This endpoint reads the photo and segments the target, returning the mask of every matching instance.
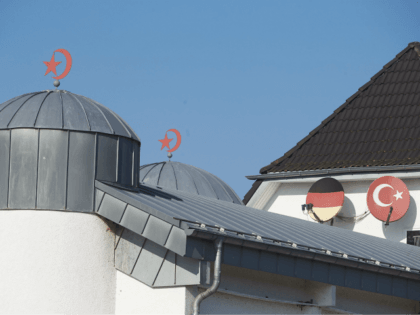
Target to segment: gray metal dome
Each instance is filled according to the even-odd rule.
[[[48,90],[46,91],[25,94],[14,98],[0,105],[0,129],[28,128],[72,130],[83,131],[88,131],[121,136],[140,141],[138,137],[128,124],[116,114],[109,109],[92,99],[63,90]]]
[[[186,192],[200,195],[238,204],[243,204],[241,200],[230,186],[214,175],[208,172],[190,165],[177,162],[168,161],[140,166],[140,181],[146,184],[160,186],[165,188],[178,190]]]

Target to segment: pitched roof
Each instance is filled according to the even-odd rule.
[[[312,131],[293,148],[287,152],[281,157],[260,170],[261,174],[276,172],[355,167],[420,164],[420,42],[412,42],[392,60],[386,65],[331,115]]]

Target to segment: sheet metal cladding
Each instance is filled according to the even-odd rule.
[[[323,221],[329,220],[337,214],[341,209],[343,205],[344,201],[344,191],[343,187],[340,182],[332,178],[322,178],[313,184],[309,190],[306,200],[306,204],[313,204],[313,209],[312,207],[313,212],[309,211],[310,216],[315,220],[317,220],[313,213],[314,212],[319,219]]]

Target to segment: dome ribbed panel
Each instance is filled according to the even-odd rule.
[[[141,141],[129,125],[120,117],[109,109],[97,102],[86,97],[61,90],[53,90],[26,94],[19,96],[0,104],[0,129],[25,128],[34,128],[57,129],[72,130],[112,134]]]
[[[6,106],[3,109],[0,113],[0,128],[3,129],[8,129],[8,126],[11,121],[16,113],[25,102],[33,96],[34,96],[34,94],[30,94],[16,100],[10,103]]]
[[[213,189],[215,192],[219,200],[225,200],[223,201],[233,202],[233,201],[225,190],[223,186],[212,176],[203,172],[201,172],[201,176],[202,174],[210,184]]]
[[[8,126],[10,128],[16,128],[30,126],[35,126],[35,122],[39,111],[42,104],[44,100],[47,95],[46,91],[45,93],[41,93],[34,96],[28,99],[16,113],[10,122]]]
[[[40,109],[35,125],[36,128],[42,128],[61,129],[63,128],[62,111],[63,113],[62,102],[60,93],[49,93],[45,99]],[[1,112],[0,115],[1,118]]]
[[[226,191],[229,195],[233,201],[234,203],[243,204],[242,200],[239,197],[234,190],[230,187],[224,182],[220,179],[212,174],[211,174],[225,189]]]
[[[165,188],[172,189],[208,197],[238,204],[242,204],[242,202],[233,190],[225,183],[222,180],[210,173],[195,167],[181,163],[168,161],[142,166],[140,170],[140,180],[147,184],[159,186]]]
[[[84,108],[90,124],[91,131],[99,132],[104,133],[113,134],[113,130],[111,129],[110,125],[101,111],[93,104],[82,97],[80,97],[76,98],[73,93],[71,96],[81,103]]]
[[[123,136],[131,138],[131,134],[127,132],[127,131],[124,125],[119,121],[114,113],[102,105],[100,104],[95,101],[88,99],[89,100],[93,102],[99,108],[106,118],[109,123],[112,127],[115,133]]]
[[[170,164],[172,163],[164,163],[159,178],[158,183],[158,187],[159,186],[171,189],[177,189],[177,179],[176,179],[174,171],[171,165]]]
[[[177,189],[181,191],[188,192],[192,192],[198,194],[198,192],[196,186],[192,177],[189,173],[187,169],[183,167],[181,163],[171,162],[171,166],[173,167],[177,181]]]
[[[160,164],[156,164],[149,172],[146,177],[143,178],[143,182],[150,185],[158,185],[158,182],[161,170],[163,166],[163,163],[158,163]]]
[[[84,109],[76,100],[66,93],[62,93],[63,107],[63,113],[64,129],[75,130],[86,131],[90,131],[90,129]]]
[[[188,170],[187,170],[192,177],[197,188],[199,196],[200,195],[201,195],[217,199],[219,199],[215,191],[212,187],[210,183],[206,178],[207,177],[203,176],[199,170],[189,166]]]
[[[11,103],[19,99],[28,95],[29,94],[23,94],[25,95],[18,96],[1,104],[0,105],[0,112]]]
[[[139,181],[142,182],[143,182],[144,178],[150,171],[150,170],[156,166],[156,164],[151,164],[143,166],[140,170]]]

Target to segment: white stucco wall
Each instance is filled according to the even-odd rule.
[[[398,221],[392,222],[386,228],[383,222],[378,220],[370,214],[361,221],[354,223],[347,223],[335,217],[333,225],[358,232],[405,243],[407,230],[420,229],[420,216],[418,213],[420,205],[420,179],[402,179],[407,186],[411,196],[409,208],[406,215]],[[309,216],[302,214],[301,205],[306,203],[306,196],[309,189],[313,183],[305,183],[291,182],[293,183],[282,182],[263,208],[263,210],[277,213],[309,221],[316,223]],[[367,209],[366,196],[368,189],[373,180],[345,181],[340,180],[345,192],[345,203],[339,215],[350,217],[364,213]]]
[[[218,292],[202,302],[201,313],[204,314],[328,314],[319,307],[286,304],[274,302],[269,302],[242,297]],[[205,290],[199,289],[199,294]]]
[[[201,305],[201,313],[206,314],[344,314],[348,313],[379,314],[416,314],[420,311],[419,302],[387,295],[334,286],[312,281],[230,266],[222,265],[221,282],[218,292],[203,301]],[[313,299],[313,303],[320,306],[308,306],[295,304],[292,302],[307,301]],[[205,288],[198,288],[198,293],[202,292]]]
[[[186,287],[164,288],[152,288],[125,274],[117,270],[116,301],[116,314],[185,314],[187,305],[186,301],[188,298]]]
[[[0,210],[0,313],[26,313],[34,314],[38,313],[107,314],[115,312],[115,296],[116,278],[114,264],[114,234],[106,223],[96,215],[56,211],[26,210]]]

